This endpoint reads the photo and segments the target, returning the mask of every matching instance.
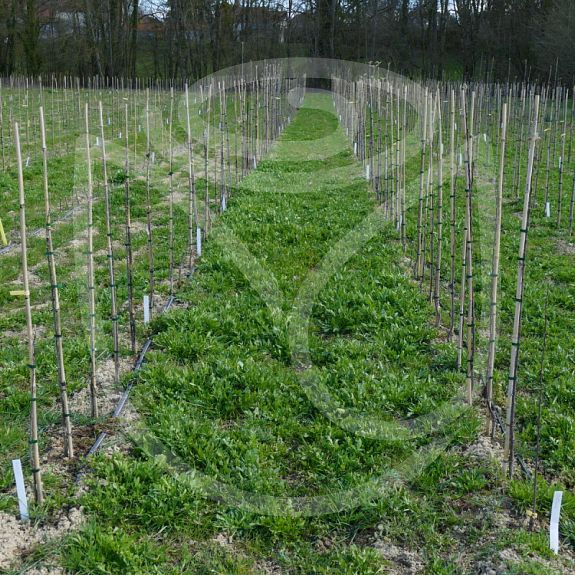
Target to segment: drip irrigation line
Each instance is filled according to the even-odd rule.
[[[505,426],[498,409],[496,405],[492,404],[493,405],[488,405],[492,418],[495,424],[499,429],[501,433],[505,433]],[[516,452],[514,455],[526,479],[530,480],[532,477],[532,473],[525,462],[523,458]]]
[[[132,380],[127,386],[119,400],[113,412],[111,417],[115,419],[119,418],[124,409],[130,394],[134,386],[134,381]],[[133,367],[132,372],[132,376],[140,370],[144,363],[146,355],[152,344],[152,336],[149,336],[145,341]],[[94,443],[90,448],[86,454],[86,458],[95,454],[100,448],[108,434],[107,432],[101,432]],[[161,314],[167,312],[172,306],[176,298],[172,294],[161,310]],[[78,478],[83,474],[83,470],[79,473]]]

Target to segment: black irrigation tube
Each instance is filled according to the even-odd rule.
[[[130,393],[134,386],[133,378],[125,389],[114,410],[111,417],[115,419],[119,417],[123,411],[129,397]],[[145,341],[133,367],[132,371],[132,375],[136,374],[141,368],[144,362],[145,357],[151,346],[152,342],[152,336],[149,336]],[[86,458],[93,455],[98,451],[108,434],[107,432],[103,431],[98,436],[95,442],[90,448],[86,454]],[[161,311],[162,314],[169,310],[176,299],[174,295],[171,295]]]
[[[502,419],[498,409],[495,405],[489,405],[488,403],[488,408],[491,414],[493,420],[496,425],[500,429],[501,433],[505,433],[505,426]],[[515,457],[526,479],[531,480],[532,474],[530,470],[522,457],[517,453],[515,453]]]
[[[120,416],[126,404],[130,394],[134,386],[134,382],[132,378],[119,400],[111,416],[114,420]],[[149,336],[145,341],[133,367],[131,371],[132,376],[140,370],[144,363],[145,357],[152,344],[152,336]],[[101,432],[94,443],[86,453],[85,457],[87,458],[95,454],[99,449],[108,435],[108,432]],[[168,311],[176,300],[175,296],[171,295],[161,311],[162,314]],[[187,278],[191,277],[195,271],[195,266],[190,271],[185,274]],[[77,480],[80,479],[84,472],[84,467],[78,474]]]

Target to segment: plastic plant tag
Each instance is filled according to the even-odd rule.
[[[143,299],[144,319],[144,324],[148,324],[150,320],[150,299],[148,295],[144,295]]]
[[[29,521],[27,496],[24,481],[21,460],[16,458],[12,463],[16,486],[20,515],[22,521]]]
[[[197,226],[196,235],[196,242],[197,256],[201,258],[202,252],[202,237],[201,228]]]
[[[559,524],[560,514],[563,492],[561,491],[555,491],[554,493],[552,505],[550,525],[550,549],[557,555],[559,551]]]

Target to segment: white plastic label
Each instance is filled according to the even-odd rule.
[[[546,202],[545,210],[545,214],[548,219],[551,215],[550,202]]]
[[[21,461],[19,458],[12,461],[13,470],[15,478],[20,515],[22,521],[29,521],[27,496],[25,487]]]
[[[143,299],[144,317],[144,324],[148,324],[150,320],[150,299],[148,295],[144,295]]]
[[[550,549],[556,554],[558,554],[559,548],[559,524],[560,514],[563,492],[561,491],[555,491],[554,493],[552,505],[550,525]]]
[[[202,252],[202,238],[201,227],[200,229],[198,226],[196,235],[197,251],[197,256],[201,258]]]

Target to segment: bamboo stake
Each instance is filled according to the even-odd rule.
[[[561,224],[562,212],[563,187],[564,171],[565,154],[567,131],[567,120],[568,98],[569,93],[567,90],[564,112],[563,124],[561,136],[562,141],[561,150],[561,155],[559,161],[559,186],[558,193],[557,216],[556,224],[559,228]]]
[[[428,123],[429,131],[428,141],[429,147],[429,163],[427,172],[426,195],[427,218],[425,219],[425,223],[423,235],[424,239],[423,254],[424,265],[427,263],[430,278],[428,296],[431,302],[433,295],[434,258],[435,220],[434,203],[434,140],[435,116],[435,97],[430,93],[429,110],[429,119]],[[429,243],[429,259],[426,263],[427,247]],[[428,242],[426,234],[427,228],[429,228],[429,240]],[[423,289],[423,282],[421,282],[421,289]]]
[[[173,121],[174,99],[174,90],[171,86],[170,95],[169,122],[169,132],[168,136],[169,140],[169,291],[171,296],[174,296],[174,207],[173,168]]]
[[[472,92],[471,99],[471,104],[469,125],[467,125],[466,116],[466,103],[463,91],[463,107],[467,156],[466,181],[466,225],[467,229],[466,238],[466,245],[467,271],[466,275],[468,286],[467,331],[467,374],[466,378],[467,390],[467,401],[471,406],[474,384],[475,323],[474,325],[475,316],[473,272],[473,231],[472,227],[473,209],[473,182],[474,134],[475,92]]]
[[[500,148],[500,158],[498,182],[498,190],[496,200],[495,237],[492,258],[489,329],[489,342],[487,366],[486,381],[486,397],[490,415],[492,414],[493,383],[494,368],[496,348],[497,328],[498,284],[500,256],[501,230],[505,156],[507,132],[507,104],[504,102],[502,110],[501,125]]]
[[[443,145],[441,101],[441,95],[438,87],[437,92],[437,110],[438,132],[438,172],[437,195],[437,249],[434,294],[434,301],[436,313],[436,325],[440,325],[441,318],[440,299],[441,269],[443,234],[442,236],[443,224]]]
[[[402,179],[403,183],[401,203],[401,221],[400,226],[401,228],[400,233],[403,251],[406,252],[406,197],[406,144],[406,137],[408,124],[407,123],[407,106],[408,96],[407,85],[404,89],[403,127],[402,159]]]
[[[130,155],[129,142],[129,107],[127,103],[125,105],[125,160],[124,167],[125,171],[124,192],[125,220],[125,236],[126,258],[126,271],[128,298],[129,334],[132,354],[136,354],[136,325],[134,303],[133,268],[132,234],[131,215],[130,184],[130,164],[129,159]]]
[[[88,199],[87,203],[88,215],[87,256],[88,260],[87,264],[88,286],[89,314],[90,352],[90,377],[89,386],[91,405],[91,416],[94,418],[98,417],[97,390],[96,341],[96,320],[94,264],[93,251],[93,202],[94,202],[90,135],[89,124],[89,112],[88,103],[85,103],[86,152],[88,185]]]
[[[4,129],[4,124],[3,111],[4,105],[2,95],[1,96],[2,84],[0,80],[0,147],[2,155],[2,169],[5,170],[6,168],[5,146]]]
[[[193,163],[194,159],[193,154],[193,142],[192,138],[190,117],[189,94],[188,86],[186,83],[185,88],[186,112],[187,140],[188,156],[189,197],[188,206],[188,227],[189,269],[192,271],[194,259],[194,220],[197,228],[197,236],[201,233],[199,230],[199,221],[196,194],[194,166]]]
[[[151,148],[150,125],[149,102],[149,90],[147,90],[146,97],[146,106],[145,110],[146,120],[146,211],[148,259],[149,284],[148,289],[149,293],[150,317],[152,317],[153,312],[155,285],[155,268],[153,244],[153,230],[152,211],[151,188],[150,176],[151,164],[151,156],[152,152]]]
[[[455,152],[455,107],[456,105],[455,92],[452,88],[450,94],[450,260],[451,264],[450,269],[450,316],[449,341],[453,336],[455,324],[455,280],[456,236],[456,175]]]
[[[119,378],[119,340],[118,319],[115,278],[111,209],[111,191],[108,177],[106,147],[103,114],[103,108],[102,101],[99,101],[99,118],[102,156],[103,178],[105,205],[106,235],[107,243],[107,255],[110,286],[111,312],[113,347],[113,354],[115,370],[114,375],[114,382],[118,384]]]
[[[462,261],[459,308],[458,339],[457,369],[461,368],[462,363],[464,339],[464,327],[466,291],[466,281],[468,274],[468,268],[469,264],[468,260],[469,228],[468,191],[469,181],[468,182],[469,174],[467,167],[466,169],[466,202],[465,215],[463,219],[464,225],[462,244]],[[463,127],[465,136],[466,152],[466,165],[469,161],[469,136],[467,119],[466,98],[465,89],[461,90],[461,103],[463,119]]]
[[[54,332],[55,350],[62,415],[62,421],[64,436],[64,457],[74,458],[71,417],[69,408],[66,375],[64,360],[60,303],[59,292],[52,236],[52,225],[50,196],[48,176],[48,157],[44,113],[43,107],[39,108],[43,166],[43,178],[45,213],[46,241],[46,252],[50,278]]]
[[[419,183],[418,211],[417,232],[417,247],[416,256],[415,279],[419,281],[423,280],[424,267],[423,256],[423,246],[422,227],[424,191],[425,173],[425,162],[426,152],[427,132],[428,94],[426,89],[424,96],[424,120],[422,129],[421,148],[420,174]]]
[[[27,252],[27,234],[23,169],[19,129],[18,123],[14,123],[14,132],[18,172],[20,218],[21,252],[25,310],[27,330],[28,358],[28,366],[30,378],[31,402],[30,425],[30,436],[31,460],[34,487],[35,499],[38,504],[42,504],[44,499],[42,477],[40,465],[37,406],[36,362],[34,336],[30,298]]]
[[[227,202],[230,191],[228,189],[232,186],[231,165],[230,139],[227,108],[227,93],[228,92],[224,91],[223,99],[224,105],[223,127],[224,127],[226,143],[226,162],[225,166],[227,177],[225,181],[224,190],[224,198],[223,196],[224,204],[224,210],[227,206]]]
[[[220,187],[220,211],[224,211],[226,207],[226,183],[225,160],[225,141],[226,131],[225,108],[225,85],[223,82],[219,89],[220,115],[220,132],[221,136],[220,143],[220,168],[221,172]],[[266,132],[268,128],[269,118],[266,108]]]
[[[524,137],[524,127],[525,123],[524,121],[526,105],[526,90],[522,89],[521,97],[522,101],[521,109],[520,122],[520,133],[519,152],[517,158],[517,166],[516,171],[517,175],[513,184],[515,198],[517,199],[521,176],[521,164],[522,166],[521,158],[523,157]]]
[[[574,209],[575,207],[575,170],[574,168],[573,179],[573,184],[571,193],[570,204],[569,228],[569,235],[571,236],[573,232]]]
[[[401,153],[401,131],[402,127],[401,122],[401,93],[398,88],[397,93],[396,102],[397,106],[396,115],[397,124],[396,137],[397,142],[396,155],[396,228],[401,234],[401,207],[402,185]],[[373,154],[373,150],[370,148],[370,159]],[[373,126],[369,129],[373,132]]]
[[[210,83],[208,93],[208,101],[206,125],[204,132],[204,176],[205,182],[204,211],[204,237],[208,236],[210,224],[210,212],[209,189],[209,146],[210,132],[211,110],[212,91],[213,83]],[[258,151],[254,149],[254,154]],[[256,158],[255,154],[254,159]]]
[[[517,275],[517,283],[515,299],[515,309],[511,348],[511,356],[508,383],[505,443],[504,453],[508,463],[508,471],[510,478],[513,474],[513,466],[515,450],[514,437],[515,410],[519,354],[520,334],[524,285],[525,263],[528,233],[533,172],[537,141],[539,137],[538,132],[539,110],[539,95],[535,95],[532,132],[529,142],[529,146],[526,187],[525,191],[520,238]]]

